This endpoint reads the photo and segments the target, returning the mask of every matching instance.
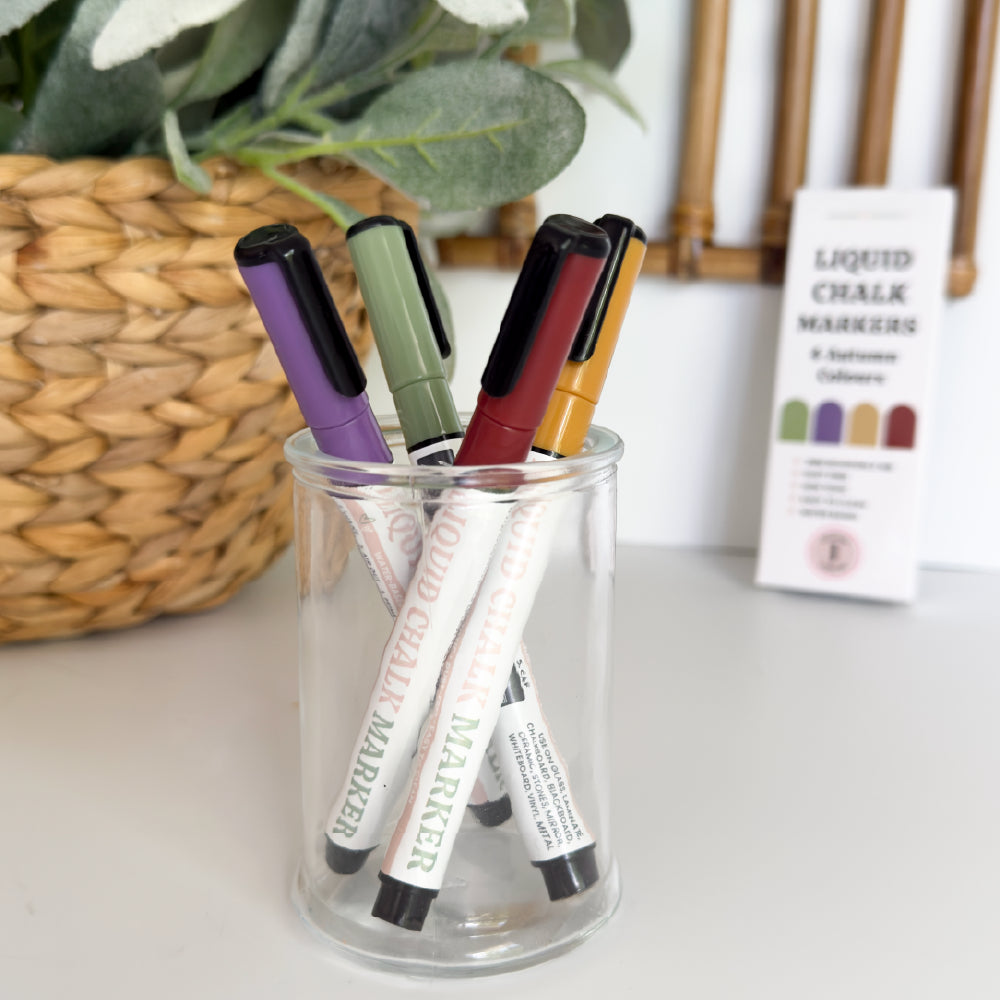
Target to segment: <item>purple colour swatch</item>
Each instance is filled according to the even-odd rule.
[[[842,437],[843,417],[843,411],[840,405],[834,402],[824,402],[819,407],[816,414],[813,438],[814,442],[825,443],[839,443]]]

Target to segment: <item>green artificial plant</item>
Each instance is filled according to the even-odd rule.
[[[343,227],[358,217],[349,206],[304,188],[281,171],[281,166],[314,156],[335,156],[363,167],[426,208],[448,212],[493,206],[531,194],[558,174],[575,155],[584,133],[584,113],[565,83],[594,87],[635,115],[611,74],[630,42],[625,0],[5,0],[0,5],[0,153],[32,153],[52,157],[154,155],[168,156],[180,180],[196,190],[205,191],[210,181],[199,161],[218,154],[255,167],[324,208]],[[512,48],[559,41],[568,43],[574,58],[529,67],[501,57]]]

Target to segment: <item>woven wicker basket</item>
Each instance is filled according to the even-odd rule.
[[[290,476],[282,454],[283,439],[302,424],[299,412],[233,262],[234,241],[257,225],[283,220],[297,225],[313,244],[354,343],[363,357],[371,336],[341,231],[316,208],[255,172],[221,160],[205,164],[214,180],[211,194],[201,198],[176,182],[167,162],[158,159],[50,161],[39,157],[0,156],[0,642],[59,636],[130,626],[164,613],[190,612],[220,604],[264,570],[289,542],[292,533]],[[416,223],[413,205],[364,172],[332,162],[313,161],[296,168],[298,180],[348,202],[367,215],[386,211]]]

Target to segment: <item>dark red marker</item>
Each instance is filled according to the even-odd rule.
[[[535,234],[482,377],[482,388],[455,464],[494,464],[525,461],[611,248],[607,232],[577,217],[559,214],[548,217]]]

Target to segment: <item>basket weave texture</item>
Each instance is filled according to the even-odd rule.
[[[204,164],[214,182],[209,196],[198,196],[176,181],[167,162],[157,159],[51,161],[40,157],[0,155],[0,642],[63,636],[134,625],[164,613],[190,612],[218,605],[263,571],[286,546],[292,535],[290,472],[282,453],[284,437],[301,426],[301,416],[233,261],[234,242],[252,228],[274,222],[293,222],[312,243],[350,336],[362,358],[371,344],[370,331],[341,230],[317,208],[259,173],[220,159]],[[389,213],[416,223],[414,206],[365,172],[331,161],[311,161],[294,168],[297,180],[347,202],[365,214]]]

